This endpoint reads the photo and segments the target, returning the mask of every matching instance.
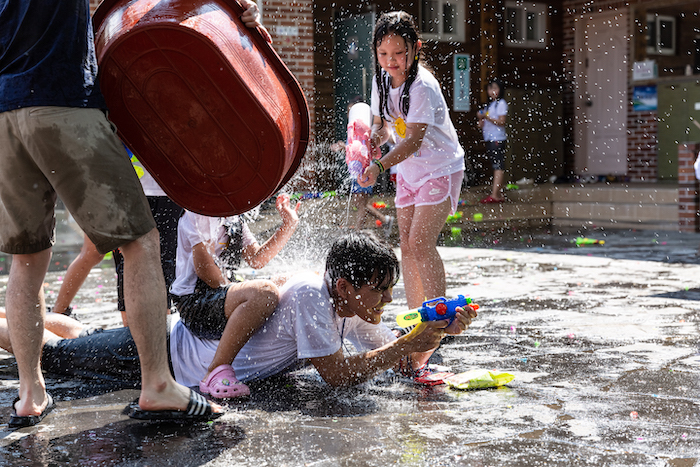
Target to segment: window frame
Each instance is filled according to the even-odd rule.
[[[647,30],[646,41],[647,45],[646,50],[648,55],[676,55],[677,39],[677,21],[676,17],[668,15],[660,15],[656,13],[648,13],[646,18],[647,22]],[[660,41],[661,37],[661,22],[665,21],[671,23],[671,39],[672,43],[670,47],[661,47]],[[655,25],[653,29],[650,26],[651,24]],[[655,33],[656,37],[651,37]],[[649,44],[653,41],[652,45]]]
[[[549,32],[547,28],[547,22],[549,6],[547,3],[517,0],[506,1],[504,13],[504,26],[505,44],[512,47],[527,48],[547,48],[549,41]],[[513,9],[521,11],[521,24],[517,25],[522,34],[519,39],[512,39],[509,35],[509,28],[510,20],[509,9]],[[526,32],[528,28],[528,13],[534,13],[536,21],[536,29],[537,37],[534,39],[527,39]]]
[[[423,39],[428,40],[433,40],[441,42],[448,42],[452,41],[461,42],[465,42],[466,38],[466,13],[465,2],[462,0],[421,0],[420,6],[419,28]],[[440,19],[435,19],[435,28],[439,32],[432,32],[424,28],[426,19],[424,14],[428,3],[436,3],[440,12]],[[445,6],[452,5],[455,9],[455,15],[454,24],[455,28],[453,33],[442,31]]]

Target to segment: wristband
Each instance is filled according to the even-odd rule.
[[[371,162],[378,166],[380,170],[380,174],[386,171],[383,165],[379,159],[375,159]]]

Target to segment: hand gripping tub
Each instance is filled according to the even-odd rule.
[[[109,117],[116,125],[120,136],[139,158],[171,199],[187,209],[204,215],[227,216],[248,211],[274,194],[293,176],[305,152],[309,136],[309,118],[307,105],[299,84],[258,30],[250,30],[239,20],[244,9],[234,0],[104,0],[93,17],[101,88],[109,108]]]

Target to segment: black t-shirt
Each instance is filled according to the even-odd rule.
[[[90,17],[88,0],[0,0],[0,112],[34,106],[51,106],[105,108],[105,103],[99,88],[92,25]]]

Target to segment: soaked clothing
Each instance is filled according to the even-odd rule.
[[[51,339],[43,346],[41,362],[42,371],[56,375],[85,378],[125,384],[140,384],[141,376],[140,363],[135,343],[128,328],[123,327],[115,329],[104,330],[100,329],[85,333],[74,339]]]
[[[280,291],[280,301],[275,311],[267,321],[250,339],[238,354],[233,364],[237,379],[244,381],[263,379],[279,373],[294,370],[306,363],[307,359],[332,355],[339,350],[345,338],[361,353],[381,346],[397,338],[385,324],[375,325],[368,323],[357,317],[342,318],[335,314],[329,291],[322,276],[310,272],[298,275],[288,280]],[[173,325],[170,344],[174,374],[177,381],[186,386],[197,384],[204,377],[217,349],[219,341],[198,338],[180,321]]]
[[[225,303],[230,284],[222,287],[212,288],[198,277],[194,292],[182,297],[174,296],[174,301],[182,321],[196,337],[207,339],[217,339],[221,337],[228,321],[225,312]]]
[[[398,87],[390,89],[387,99],[387,111],[383,116],[392,129],[397,143],[406,137],[406,124],[423,124],[427,126],[419,151],[397,165],[397,170],[406,185],[414,189],[419,188],[431,179],[449,175],[465,170],[464,152],[449,114],[449,108],[442,93],[440,83],[424,66],[419,66],[417,77],[409,88],[410,103],[408,114],[404,116],[400,102],[405,83]],[[375,77],[372,81],[371,107],[373,115],[380,116],[379,92]],[[386,72],[382,71],[382,78],[386,79]]]
[[[226,270],[239,265],[235,261],[239,261],[242,250],[255,243],[255,239],[247,226],[241,221],[239,216],[232,216],[225,218],[204,216],[186,210],[184,215],[180,218],[177,235],[178,239],[176,266],[176,278],[171,288],[171,293],[175,296],[183,297],[187,295],[195,293],[198,277],[195,270],[193,258],[193,248],[200,243],[211,244],[216,259],[220,268]],[[229,257],[225,254],[225,250],[234,251],[238,256],[238,260]]]
[[[215,339],[220,337],[227,323],[224,307],[229,286],[212,288],[198,277],[195,269],[193,253],[194,247],[199,244],[209,245],[214,254],[217,264],[230,280],[234,280],[233,273],[240,263],[243,249],[255,243],[255,238],[239,216],[231,216],[223,218],[206,216],[186,211],[178,225],[178,241],[176,265],[176,278],[170,290],[174,302],[180,314],[182,320],[196,336],[206,339]]]
[[[233,366],[239,380],[246,381],[262,379],[279,373],[294,370],[306,364],[308,359],[332,355],[338,351],[346,338],[359,353],[383,346],[397,338],[385,324],[373,325],[357,317],[341,318],[334,311],[329,292],[322,277],[310,272],[290,278],[281,289],[280,303],[270,318],[250,339],[236,357]],[[52,374],[127,383],[140,383],[140,368],[135,344],[128,328],[118,328],[87,333],[75,339],[52,339],[44,345],[42,357],[42,370]],[[189,387],[197,385],[206,374],[220,341],[196,337],[180,319],[178,314],[168,316],[168,351],[171,370],[177,382]]]
[[[77,339],[62,339],[58,338],[50,339],[42,348],[41,366],[43,371],[56,375],[98,380],[123,384],[127,386],[138,387],[141,381],[141,374],[140,363],[136,346],[128,327],[123,327],[114,329],[85,329]],[[168,337],[168,349],[169,351],[170,330],[178,319],[169,314],[167,323]],[[168,355],[170,369],[172,374],[172,364]]]
[[[156,226],[137,176],[113,127],[100,110],[62,107],[33,107],[0,113],[0,227],[0,251],[12,254],[31,254],[44,250],[53,244],[55,223],[54,206],[58,195],[83,231],[103,254],[141,237]]]
[[[404,183],[403,177],[399,174],[397,177],[395,203],[395,208],[403,208],[411,206],[436,205],[441,203],[449,197],[451,202],[451,214],[455,213],[457,209],[464,174],[464,170],[453,174],[432,179],[422,186],[417,188],[413,188]]]
[[[88,0],[71,0],[47,2],[35,0],[0,0],[0,147],[0,251],[12,254],[31,254],[50,248],[54,242],[54,206],[59,196],[79,225],[102,254],[139,238],[156,226],[140,184],[114,128],[103,113],[105,105],[97,83],[97,70]]]

